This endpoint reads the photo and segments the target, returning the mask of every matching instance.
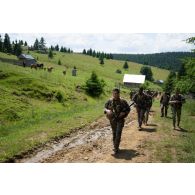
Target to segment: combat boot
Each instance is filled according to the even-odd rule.
[[[114,153],[111,155],[117,155],[119,151],[119,148],[114,148],[113,151]]]

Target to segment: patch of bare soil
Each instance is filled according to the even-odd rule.
[[[149,126],[143,126],[142,131],[138,131],[137,124],[137,115],[134,108],[127,118],[125,126],[123,130],[120,147],[120,151],[117,155],[113,155],[112,132],[108,121],[105,116],[99,119],[83,129],[79,130],[71,135],[53,143],[50,143],[45,147],[30,157],[19,160],[16,160],[16,162],[56,162],[60,163],[65,162],[69,163],[73,162],[78,163],[86,162],[95,163],[117,163],[140,162],[151,162],[150,158],[151,154],[150,150],[147,149],[147,145],[145,144],[147,140],[156,140],[160,139],[156,133],[157,129],[157,124],[153,123],[153,119],[152,115],[155,113],[151,113],[149,120]]]

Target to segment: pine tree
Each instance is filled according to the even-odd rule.
[[[99,60],[101,65],[105,64],[104,63],[104,59],[103,56],[100,56]]]
[[[84,48],[82,53],[86,55],[87,53],[85,49]]]
[[[71,51],[69,47],[67,51],[69,54]]]
[[[58,63],[58,65],[61,65],[61,60],[59,58]]]
[[[64,50],[63,46],[61,46],[60,51],[60,52],[64,52]]]
[[[92,49],[90,47],[89,51],[89,55],[92,56]]]
[[[27,42],[25,40],[24,46],[28,46]]]
[[[55,50],[58,51],[59,51],[59,47],[58,43],[55,47]]]
[[[50,49],[53,51],[55,50],[54,46],[51,45]]]
[[[3,48],[4,52],[11,53],[12,51],[11,43],[10,42],[10,38],[8,34],[6,32],[4,39]]]
[[[99,80],[99,79],[96,73],[94,72],[92,72],[91,76],[86,82],[86,92],[90,95],[94,97],[98,97],[104,92],[104,88],[105,84],[104,80]]]
[[[20,44],[16,42],[13,46],[13,54],[17,56],[20,56],[18,55],[22,54],[22,48]]]
[[[92,55],[94,58],[96,55],[96,53],[94,49]]]
[[[128,69],[129,67],[127,62],[126,60],[123,66],[124,69]]]
[[[17,44],[17,48],[15,54],[17,56],[21,55],[22,53],[22,48],[20,44]]]
[[[140,73],[143,75],[145,75],[146,79],[146,80],[153,81],[153,74],[151,68],[151,67],[144,66],[140,69]]]
[[[176,73],[174,72],[170,72],[168,76],[166,82],[165,80],[164,90],[170,93],[173,92],[175,85],[176,77]]]
[[[49,58],[53,58],[53,53],[51,49],[50,48],[48,56]]]
[[[36,39],[33,46],[34,50],[39,50],[39,42],[37,38]]]
[[[97,52],[96,55],[97,58],[101,57],[100,56],[100,52]]]
[[[21,45],[23,45],[23,40],[20,40],[19,43]]]
[[[39,49],[41,50],[45,50],[46,47],[44,46],[46,45],[45,41],[43,37],[41,37],[39,44]]]

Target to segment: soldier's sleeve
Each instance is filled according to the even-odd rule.
[[[132,101],[134,101],[136,104],[136,99],[137,95],[136,93],[134,96],[133,94]]]
[[[162,103],[163,97],[164,96],[161,96],[160,103]]]
[[[173,101],[174,99],[174,95],[172,95],[170,99],[170,101]]]
[[[124,106],[125,104],[124,112],[126,112],[128,114],[130,112],[130,108],[126,100],[124,100]]]
[[[110,104],[110,100],[108,100],[105,104],[105,108],[108,109]]]
[[[168,95],[168,101],[170,101],[170,95]]]

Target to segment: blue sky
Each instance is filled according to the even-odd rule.
[[[30,45],[33,44],[36,38],[41,39],[39,38],[43,36],[46,40],[47,46],[59,44],[61,46],[71,47],[70,48],[77,52],[81,52],[84,48],[88,49],[90,48],[94,49],[98,51],[102,51],[110,53],[157,53],[161,52],[182,51],[190,51],[194,46],[187,44],[183,41],[192,36],[195,36],[195,33],[128,33],[130,34],[122,33],[118,34],[114,33],[110,34],[106,33],[97,34],[99,33],[76,33],[72,34],[68,33],[58,33],[60,34],[54,33],[43,34],[37,33],[33,34],[29,33],[21,34],[23,33],[9,33],[11,40],[19,39],[26,40]],[[3,37],[4,35],[2,32],[1,34]]]

